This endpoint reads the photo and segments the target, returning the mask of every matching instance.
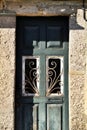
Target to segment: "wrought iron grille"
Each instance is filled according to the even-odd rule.
[[[23,61],[22,74],[22,91],[23,95],[30,95],[28,96],[33,95],[39,95],[39,57],[31,56],[23,56],[22,63]]]
[[[63,78],[64,76],[64,72],[63,67],[64,69],[63,64],[63,57],[53,56],[49,56],[51,57],[47,57],[47,67],[46,72],[47,70],[46,74],[47,72],[47,78],[46,83],[47,81],[47,87],[46,94],[47,96],[52,95],[58,95],[56,96],[61,95],[63,94],[63,83],[64,85],[63,81],[64,82]]]

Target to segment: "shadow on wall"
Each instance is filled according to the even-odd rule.
[[[15,15],[13,16],[0,16],[0,28],[15,28],[16,26],[16,19]],[[70,21],[70,25],[69,25],[71,30],[83,30],[84,28],[84,27],[78,24],[76,18],[77,20],[76,15],[72,16],[70,18],[71,23]]]
[[[75,13],[74,15],[70,17],[70,25],[69,25],[71,30],[84,30],[84,27],[78,24],[77,19],[77,15]]]
[[[16,14],[10,15],[9,14],[9,13],[4,14],[6,15],[2,14],[4,15],[0,14],[0,28],[15,28],[16,26]],[[84,28],[83,24],[79,25],[79,23],[77,21],[77,10],[76,12],[70,15],[70,25],[69,26],[71,27],[68,27],[72,30],[84,30]],[[83,17],[80,19],[84,19],[82,20],[87,21],[86,15],[87,11],[86,7],[85,9],[84,7],[82,11],[84,11],[82,13],[84,14],[80,17]]]
[[[0,19],[0,28],[15,28],[16,26],[16,16],[15,15],[11,16],[6,16],[8,15],[4,16],[5,15],[2,16],[1,14]]]
[[[78,13],[78,12],[73,13],[75,14],[71,14],[70,19],[70,29],[73,30],[81,30],[85,29],[83,23],[86,22],[87,22],[87,7],[86,9],[83,5],[83,8],[79,11],[82,11]],[[79,18],[80,26],[77,20],[79,17],[80,19]],[[79,10],[79,9],[78,8],[78,10]],[[78,15],[78,16],[77,17],[77,15]]]

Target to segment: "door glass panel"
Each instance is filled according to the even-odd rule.
[[[63,84],[64,80],[63,78],[64,76],[64,72],[63,67],[64,69],[63,64],[63,57],[55,56],[48,56],[46,59],[47,64],[46,67],[46,74],[47,72],[46,81],[47,89],[46,90],[46,94],[47,96],[54,95],[58,96],[63,95],[63,86],[64,82]]]
[[[26,96],[28,95],[29,96],[35,95],[38,96],[39,94],[39,69],[40,71],[39,66],[39,57],[31,56],[23,56],[22,59],[22,66],[23,64],[22,69],[22,94]]]

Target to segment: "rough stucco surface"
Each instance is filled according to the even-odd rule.
[[[14,38],[15,31],[14,29],[6,28],[4,29],[0,29],[0,130],[13,130],[14,114],[14,78],[15,80],[14,75],[15,72],[14,67],[14,61],[15,55],[14,51],[15,47],[15,36]]]
[[[86,60],[87,56],[86,54],[87,48],[87,39],[86,41],[87,35],[87,30],[86,28],[87,24],[85,20],[83,18],[83,12],[82,10],[78,10],[77,15],[77,20],[76,18],[71,16],[72,18],[70,20],[70,33],[69,50],[69,63],[70,69],[69,67],[70,73],[69,71],[70,77],[69,84],[70,98],[69,103],[70,101],[70,130],[87,130],[87,100],[86,102],[87,98],[86,94],[87,90],[87,86],[85,82],[87,79],[87,72],[86,68],[87,64]],[[73,21],[75,22],[72,22]]]
[[[70,33],[69,42],[69,112],[70,116],[69,118],[70,126],[70,130],[87,130],[87,39],[87,23],[83,18],[83,11],[78,9],[77,16],[76,18],[73,14],[70,18],[70,25],[69,35]],[[15,80],[14,76],[15,74],[15,30],[16,29],[12,28],[15,23],[13,19],[12,18],[7,20],[9,22],[8,23],[5,24],[6,17],[0,17],[0,27],[3,27],[1,28],[0,29],[0,130],[14,130],[14,92],[15,84],[14,86]],[[9,26],[11,28],[6,28]],[[9,23],[11,22],[12,20],[12,23]]]

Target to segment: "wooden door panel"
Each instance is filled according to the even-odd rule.
[[[47,130],[61,130],[62,126],[62,106],[58,104],[47,104]]]
[[[40,35],[40,28],[37,24],[36,26],[34,25],[30,26],[32,25],[27,25],[29,26],[25,26],[24,29],[24,43],[23,41],[24,47],[28,48],[26,47],[30,48],[28,49],[33,48],[33,43],[32,45],[33,41],[39,41]]]
[[[61,43],[62,39],[62,27],[58,26],[53,25],[55,26],[53,26],[52,24],[51,26],[47,26],[47,41],[50,41],[48,40],[53,41],[60,41]],[[56,35],[53,35],[54,34]]]
[[[15,116],[15,130],[68,130],[68,120],[65,119],[68,118],[68,17],[17,17],[16,48],[16,90],[15,99],[16,103]],[[62,81],[61,83],[59,82]]]
[[[22,113],[23,121],[23,130],[38,130],[38,105],[34,104],[24,104],[22,109],[23,109]]]
[[[17,112],[17,118],[16,123],[18,123],[18,125],[16,127],[17,130],[38,130],[38,111],[39,107],[38,104],[34,104],[30,103],[32,104],[23,104],[17,105],[17,110],[16,108]]]

